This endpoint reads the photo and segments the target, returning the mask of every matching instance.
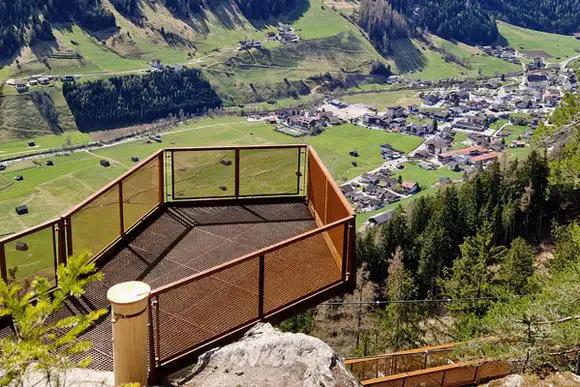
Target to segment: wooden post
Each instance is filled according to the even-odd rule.
[[[115,385],[119,386],[125,383],[139,383],[147,386],[148,378],[148,315],[149,297],[151,290],[150,286],[145,283],[137,281],[131,281],[118,284],[110,288],[107,293],[107,297],[111,304],[112,308],[113,346]]]

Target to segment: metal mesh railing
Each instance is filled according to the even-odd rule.
[[[172,197],[176,200],[210,198],[218,198],[231,197],[235,196],[236,176],[236,171],[237,165],[235,157],[235,150],[224,149],[212,150],[171,150]]]
[[[290,195],[296,195],[300,194],[302,175],[300,170],[302,154],[305,148],[286,148],[284,149],[241,149],[239,156],[239,196]]]
[[[60,218],[28,231],[0,240],[0,275],[7,280],[8,268],[19,267],[19,280],[40,274],[54,279],[57,263],[66,263],[67,256],[89,250],[97,260],[120,245],[127,233],[162,205],[172,206],[166,212],[183,228],[170,233],[170,239],[177,237],[181,250],[172,255],[172,259],[191,258],[193,250],[199,252],[192,261],[199,261],[185,273],[178,271],[172,274],[177,279],[200,270],[197,274],[156,289],[151,296],[151,347],[152,370],[238,331],[257,321],[281,315],[286,309],[334,290],[347,283],[354,258],[354,214],[312,148],[305,145],[193,148],[175,148],[158,152],[99,191]],[[138,272],[134,265],[157,254],[168,254],[171,243],[152,243],[140,249],[137,236],[133,250],[102,263],[106,267],[117,267],[119,276],[107,276],[113,281],[130,277],[126,273]],[[195,242],[195,234],[186,230],[206,232],[212,227],[216,247],[230,246],[218,260],[201,262],[204,248]],[[235,238],[220,238],[214,234],[228,231],[222,225],[250,223],[262,224],[254,227],[260,240],[250,231]],[[291,230],[277,229],[272,219],[293,222]],[[267,237],[267,231],[292,238],[287,240]],[[98,303],[104,300],[104,285],[100,287]],[[230,199],[234,206],[222,206],[222,199]],[[181,205],[180,200],[195,203],[191,208]],[[302,211],[296,211],[292,204],[301,203]],[[146,230],[147,235],[158,235],[151,230]],[[255,249],[259,251],[236,258]],[[309,204],[308,208],[303,204],[307,196]],[[304,232],[298,236],[289,230]]]
[[[423,369],[430,367],[435,367],[448,364],[455,344],[447,344],[442,345],[380,355],[354,359],[349,359],[345,360],[345,364],[350,371],[361,380],[388,376],[406,372],[410,372]]]
[[[362,386],[387,387],[420,386],[436,386],[445,387],[471,385],[475,385],[506,376],[510,373],[510,368],[508,363],[499,361],[485,361],[478,363],[467,362],[436,367],[410,372],[405,372],[389,376],[365,380],[362,380]]]
[[[125,233],[129,230],[139,221],[156,207],[164,199],[160,196],[162,183],[161,178],[161,172],[162,164],[159,158],[155,158],[143,164],[135,173],[122,180],[123,211],[124,220],[123,221]]]
[[[111,245],[162,203],[163,197],[163,164],[162,152],[158,152],[108,185],[60,218],[31,229],[0,240],[0,273],[3,279],[8,280],[10,269],[17,268],[16,280],[26,280],[38,275],[46,277],[54,283],[57,263],[65,263],[68,256],[88,250],[96,259]]]
[[[4,240],[0,245],[0,264],[2,268],[2,278],[6,280],[14,274],[15,279],[21,281],[31,280],[36,275],[40,275],[45,277],[52,283],[54,283],[56,272],[56,268],[58,248],[58,242],[56,236],[58,221],[52,221]]]
[[[342,280],[341,265],[336,264],[338,259],[328,235],[330,230],[349,228],[351,218],[346,218],[325,227],[314,230],[276,245],[158,289],[153,291],[151,297],[155,318],[152,342],[156,343],[155,355],[157,366],[170,362],[176,357],[199,349],[209,342],[277,313],[281,309],[307,298],[320,291],[340,284]],[[339,257],[341,261],[347,258],[346,247]]]
[[[204,148],[181,148],[169,150],[170,168],[169,174],[171,198],[176,201],[185,200],[216,199],[273,196],[304,195],[305,191],[304,183],[305,179],[304,172],[306,153],[306,145],[289,145],[285,146],[218,147]]]

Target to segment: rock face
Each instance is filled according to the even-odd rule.
[[[269,386],[340,387],[360,386],[359,382],[350,373],[339,360],[334,351],[324,341],[302,334],[284,333],[274,328],[269,324],[259,324],[253,328],[238,342],[219,348],[208,351],[198,359],[198,363],[191,373],[180,384],[193,387],[224,386]]]

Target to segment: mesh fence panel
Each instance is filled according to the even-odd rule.
[[[158,323],[160,352],[158,355],[162,361],[179,353],[187,350],[258,318],[259,302],[259,256],[218,272],[179,286],[158,295],[159,319]]]
[[[119,186],[115,185],[87,204],[71,217],[73,249],[72,254],[78,254],[85,250],[90,251],[93,255],[97,254],[117,238],[120,234],[120,219]]]
[[[123,195],[123,209],[124,225],[125,231],[129,230],[135,223],[159,204],[159,183],[160,171],[159,158],[156,157],[140,167],[140,169],[122,181]]]
[[[326,199],[327,179],[321,167],[311,153],[309,153],[308,184],[308,197],[321,221],[326,224]]]
[[[436,372],[431,372],[414,376],[407,378],[406,385],[411,386],[441,386],[443,381],[444,371],[434,371]],[[445,376],[445,381],[447,380],[447,376]]]
[[[510,369],[508,363],[502,362],[487,362],[489,363],[484,363],[479,366],[478,379],[479,381],[483,381],[494,378],[505,376],[510,373]]]
[[[57,250],[56,241],[53,242],[53,225],[51,224],[37,231],[5,244],[5,253],[6,263],[8,274],[12,269],[16,268],[16,280],[30,280],[37,275],[46,277],[52,283],[54,283],[55,275],[55,255]]]
[[[230,197],[235,195],[235,150],[198,150],[194,151],[173,151],[173,199],[223,197]]]
[[[427,367],[435,367],[444,365],[448,364],[448,360],[452,359],[451,358],[452,350],[440,350],[442,351],[437,351],[429,352],[427,364]]]
[[[300,148],[284,148],[282,149],[240,149],[240,196],[299,194],[299,173]]]
[[[464,366],[466,367],[454,368],[446,371],[445,374],[444,385],[449,386],[455,386],[468,385],[474,383],[475,379],[475,374],[477,370],[477,366]]]
[[[265,313],[271,312],[336,282],[341,279],[341,268],[337,265],[335,257],[328,245],[329,239],[327,232],[322,232],[276,250],[265,255],[264,309]],[[329,231],[330,232],[334,229],[343,229],[344,225],[340,224]]]
[[[395,361],[396,366],[395,369],[395,373],[408,372],[419,370],[424,368],[425,358],[425,353],[418,353],[416,354],[407,354],[397,355]]]

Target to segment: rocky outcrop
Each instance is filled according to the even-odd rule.
[[[575,387],[580,385],[580,376],[569,372],[554,372],[546,375],[528,374],[521,375],[517,374],[509,375],[503,378],[491,381],[491,382],[482,385],[479,387]]]
[[[198,363],[193,370],[180,384],[191,387],[226,386],[276,386],[291,386],[318,387],[333,386],[342,387],[359,386],[359,382],[343,365],[334,351],[321,340],[302,334],[284,333],[274,328],[269,324],[260,324],[252,328],[240,341],[207,352],[199,358]]]

